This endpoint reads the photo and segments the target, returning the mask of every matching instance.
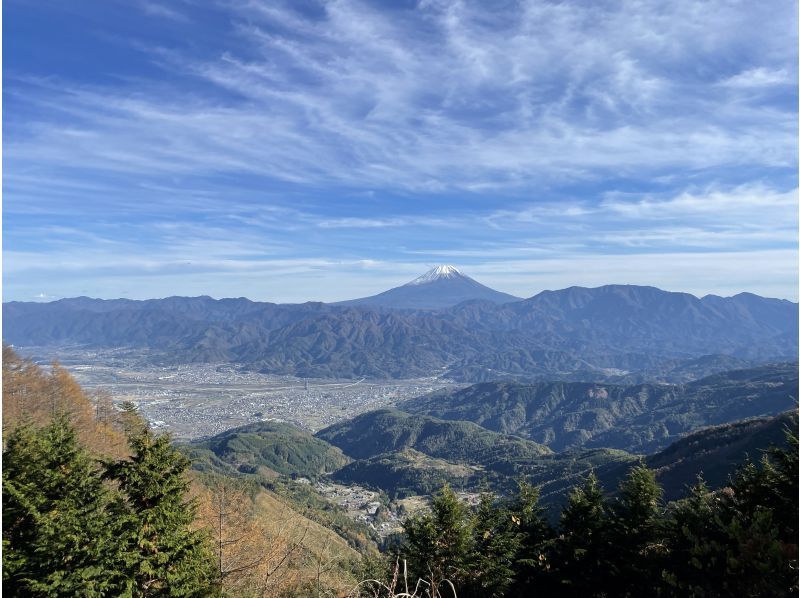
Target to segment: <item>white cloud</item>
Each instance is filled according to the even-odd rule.
[[[776,85],[793,85],[793,78],[790,74],[787,69],[783,68],[772,69],[763,67],[758,67],[745,70],[720,82],[722,85],[737,88],[749,88],[768,87]]]
[[[796,254],[797,190],[785,191],[797,178],[797,103],[781,99],[797,83],[795,6],[769,3],[624,0],[614,3],[528,1],[499,12],[480,2],[427,0],[412,8],[379,9],[375,4],[350,0],[322,1],[310,17],[292,3],[224,0],[216,46],[200,52],[169,38],[161,48],[132,41],[160,74],[85,83],[63,78],[8,75],[8,128],[4,141],[4,207],[8,228],[7,277],[26,299],[58,279],[60,294],[79,294],[90,279],[106,297],[125,291],[159,296],[166,283],[183,293],[240,294],[284,300],[337,299],[378,291],[421,273],[423,256],[461,258],[505,291],[529,295],[537,288],[628,280],[674,288],[738,288],[793,297],[796,273],[786,266]],[[172,5],[143,1],[138,8],[181,28],[180,13],[192,14],[190,2],[171,16]],[[647,194],[592,192],[601,187],[661,189]],[[423,200],[431,203],[422,217],[412,205]],[[702,268],[716,269],[706,281]],[[679,266],[688,268],[683,286]]]
[[[601,203],[601,208],[612,211],[622,217],[654,220],[665,219],[689,219],[699,217],[704,217],[720,222],[734,222],[746,226],[756,221],[768,220],[780,225],[796,228],[798,201],[798,190],[780,191],[762,184],[748,184],[729,189],[710,188],[700,191],[687,191],[668,199],[649,198],[626,200],[619,194],[613,194]]]
[[[435,192],[454,188],[478,192],[528,186],[537,182],[680,169],[700,169],[741,164],[792,168],[796,160],[795,107],[732,102],[717,82],[716,63],[734,53],[764,63],[728,78],[726,85],[765,84],[778,78],[795,83],[794,35],[786,23],[795,12],[716,2],[679,2],[656,6],[631,0],[617,6],[563,3],[528,3],[516,13],[498,14],[477,3],[422,3],[416,11],[380,12],[367,3],[343,0],[323,4],[321,17],[305,18],[288,6],[254,1],[236,5],[231,17],[237,24],[227,49],[214,59],[159,48],[151,52],[179,81],[188,75],[206,82],[209,98],[194,86],[182,90],[163,81],[130,89],[78,86],[66,81],[15,90],[48,114],[9,141],[8,153],[16,162],[69,166],[75,164],[119,173],[155,175],[244,172],[297,183],[322,185],[330,183]],[[222,87],[240,99],[220,101],[214,92]],[[237,49],[247,44],[247,57]]]

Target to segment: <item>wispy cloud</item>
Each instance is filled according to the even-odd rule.
[[[54,83],[48,88],[17,89],[29,102],[51,109],[51,118],[41,115],[8,147],[14,159],[86,166],[118,172],[248,172],[292,182],[331,183],[429,190],[527,184],[556,177],[581,178],[637,170],[641,172],[740,164],[790,167],[795,161],[794,106],[731,104],[724,90],[716,88],[717,62],[728,53],[747,51],[755,64],[726,78],[728,86],[796,83],[796,70],[785,50],[793,41],[785,16],[752,7],[752,17],[763,17],[758,35],[743,27],[743,10],[723,3],[671,3],[657,11],[636,2],[622,2],[618,7],[533,3],[498,16],[479,4],[424,2],[414,10],[380,11],[368,4],[345,0],[323,4],[312,18],[286,5],[250,2],[232,6],[229,46],[209,60],[177,49],[156,49],[154,56],[180,80],[191,76],[236,95],[223,103],[161,81],[154,87],[112,88]],[[717,26],[703,29],[699,44],[696,18],[711,18]],[[161,10],[161,5],[145,3],[149,10]],[[685,69],[690,54],[695,68]]]
[[[626,201],[620,194],[611,194],[611,198],[604,200],[599,207],[615,212],[624,217],[635,218],[664,219],[708,217],[718,221],[733,221],[746,226],[754,221],[767,219],[790,227],[797,216],[798,198],[798,190],[779,191],[761,184],[747,184],[726,190],[711,187],[702,191],[687,191],[666,199],[660,199],[648,197]]]
[[[793,86],[793,79],[788,70],[784,68],[772,69],[761,67],[756,67],[745,70],[723,80],[721,84],[729,87],[738,88],[750,88],[771,87],[777,85]]]
[[[141,0],[139,4],[143,12],[148,15],[160,18],[169,19],[182,22],[188,21],[188,17],[185,13],[181,12],[170,6],[160,3],[147,0]]]
[[[430,259],[455,259],[503,284],[501,264],[529,260],[530,274],[541,268],[555,281],[583,280],[582,267],[619,281],[600,261],[627,273],[623,257],[630,254],[640,282],[646,282],[645,256],[690,256],[711,268],[745,251],[741,264],[759,271],[757,255],[795,251],[797,240],[797,14],[790,4],[675,1],[599,3],[534,1],[497,8],[477,1],[422,0],[411,4],[386,6],[355,0],[302,3],[243,0],[180,4],[144,0],[91,14],[103,26],[88,28],[81,6],[69,6],[86,45],[76,56],[103,56],[103,61],[59,60],[62,47],[27,64],[13,52],[4,75],[4,242],[8,288],[33,296],[55,278],[64,294],[87,287],[107,296],[123,289],[124,273],[138,278],[137,288],[154,294],[246,292],[246,281],[272,298],[345,298],[419,272]],[[680,288],[666,258],[653,258],[650,283]],[[722,267],[731,279],[720,288],[757,284],[753,272]],[[796,273],[777,269],[785,295],[796,294]],[[325,297],[311,284],[312,276],[329,277]],[[503,290],[528,293],[518,277]],[[39,17],[56,7],[24,5]]]

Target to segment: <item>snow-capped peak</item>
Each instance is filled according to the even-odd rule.
[[[467,277],[455,267],[451,265],[440,265],[433,268],[421,276],[406,284],[409,285],[418,285],[425,284],[444,279],[465,278]]]

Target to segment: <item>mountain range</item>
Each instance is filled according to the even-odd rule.
[[[797,358],[798,345],[798,304],[744,293],[730,297],[706,296],[702,298],[643,286],[609,285],[596,288],[573,287],[557,291],[545,291],[522,301],[489,289],[445,265],[404,286],[370,297],[339,305],[319,303],[289,304],[261,303],[242,298],[216,300],[209,297],[177,297],[139,301],[123,299],[103,300],[82,297],[45,303],[12,302],[3,304],[4,340],[17,346],[71,345],[139,350],[155,363],[230,362],[267,373],[315,377],[405,378],[437,376],[463,382],[493,381],[578,380],[619,382],[652,381],[681,382],[726,369]],[[450,303],[467,296],[465,301],[435,309],[431,305]]]
[[[723,372],[684,385],[648,384],[627,385],[574,382],[508,383],[482,383],[453,391],[443,390],[399,403],[399,409],[418,416],[472,422],[498,433],[516,435],[543,444],[556,451],[596,448],[620,449],[636,453],[648,453],[662,449],[686,434],[700,428],[756,417],[773,415],[798,407],[798,367],[796,362]]]
[[[567,490],[593,470],[608,491],[613,489],[633,465],[643,462],[655,471],[669,501],[682,497],[701,473],[712,489],[724,486],[732,472],[749,457],[757,461],[765,449],[786,443],[786,430],[797,430],[797,366],[779,365],[725,372],[688,385],[638,386],[610,388],[584,384],[545,383],[538,385],[480,384],[454,393],[435,393],[399,404],[397,408],[366,412],[313,434],[279,422],[262,422],[238,428],[184,446],[199,470],[249,476],[268,481],[280,475],[302,476],[312,479],[332,478],[340,483],[365,485],[385,492],[392,498],[435,492],[445,482],[468,491],[485,488],[511,492],[520,478],[540,486],[545,504],[560,504]]]

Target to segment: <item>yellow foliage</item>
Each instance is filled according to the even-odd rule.
[[[56,413],[67,412],[83,446],[94,454],[109,457],[120,458],[128,456],[127,439],[121,427],[118,415],[106,393],[86,393],[66,370],[55,362],[48,371],[29,360],[19,357],[11,347],[4,346],[2,364],[3,400],[3,430],[5,434],[26,420],[36,426],[45,426]]]

